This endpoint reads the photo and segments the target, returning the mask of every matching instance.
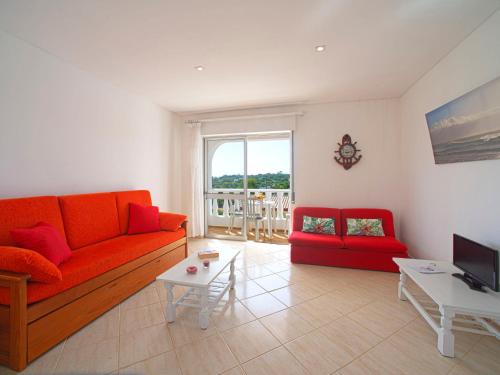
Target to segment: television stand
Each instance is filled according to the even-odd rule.
[[[459,273],[453,273],[452,276],[457,278],[461,280],[468,285],[470,289],[481,292],[486,293],[486,290],[483,289],[483,284],[480,284],[482,283],[476,281],[466,273],[463,274]]]
[[[478,293],[453,276],[454,273],[460,273],[459,269],[449,262],[398,258],[392,259],[400,268],[400,279],[398,293],[400,300],[411,302],[415,308],[438,336],[437,345],[438,350],[443,356],[454,357],[454,331],[465,331],[471,333],[493,336],[500,340],[500,331],[497,326],[500,322],[500,293],[488,289],[483,293]],[[408,289],[406,284],[409,277],[421,290],[429,296],[438,307],[439,313],[434,309],[426,310]],[[442,273],[426,274],[418,272],[418,267],[425,266],[433,262]],[[464,326],[465,322],[469,326]]]

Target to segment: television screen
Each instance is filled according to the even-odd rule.
[[[498,291],[498,252],[495,250],[455,234],[454,233],[453,242],[453,261],[454,265],[461,269],[469,276],[495,291]]]

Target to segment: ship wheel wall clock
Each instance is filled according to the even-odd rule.
[[[363,156],[358,153],[362,150],[357,149],[356,146],[357,142],[352,143],[351,137],[347,134],[345,134],[342,139],[342,144],[338,143],[339,149],[335,153],[339,155],[334,157],[337,162],[343,166],[345,170],[349,169],[354,165],[358,163]]]

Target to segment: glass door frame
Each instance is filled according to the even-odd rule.
[[[247,242],[248,236],[247,208],[249,195],[247,183],[248,177],[247,173],[248,163],[248,141],[254,139],[260,135],[268,137],[274,134],[287,134],[290,145],[290,191],[289,195],[290,203],[290,213],[295,203],[294,174],[294,130],[285,130],[281,131],[261,132],[232,135],[207,135],[203,136],[203,141],[204,169],[203,173],[204,185],[204,219],[205,237],[208,238],[238,240]],[[243,194],[240,195],[243,199],[242,206],[243,211],[242,224],[242,236],[234,236],[218,234],[210,234],[208,230],[208,218],[209,214],[208,203],[208,199],[234,199],[235,194],[226,194],[212,193],[208,191],[208,142],[212,140],[219,141],[242,141],[244,146]],[[291,226],[291,219],[289,224]]]
[[[247,241],[247,196],[248,192],[247,185],[247,143],[248,141],[246,136],[206,136],[203,143],[204,151],[204,170],[203,174],[204,182],[204,232],[206,238],[225,239],[243,241]],[[239,194],[242,199],[242,211],[243,209],[242,219],[241,236],[234,236],[209,233],[209,214],[208,199],[233,199],[237,200],[237,196],[234,194],[224,193],[222,194],[210,192],[208,186],[208,173],[209,169],[208,167],[209,159],[208,154],[209,150],[208,145],[208,141],[239,141],[243,143],[243,194]]]

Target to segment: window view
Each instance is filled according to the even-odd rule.
[[[247,185],[248,189],[290,189],[290,143],[288,139],[257,139],[255,140],[249,140],[247,152],[248,156],[248,176]],[[241,174],[241,167],[244,155],[239,151],[240,145],[236,143],[225,143],[220,145],[214,154],[212,161],[212,188],[225,189],[243,189],[243,174]]]

